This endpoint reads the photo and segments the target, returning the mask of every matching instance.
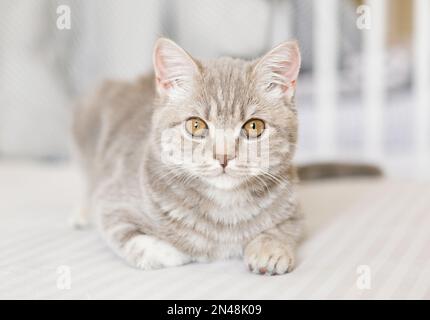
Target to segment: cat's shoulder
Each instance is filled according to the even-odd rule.
[[[115,119],[122,114],[123,116],[143,108],[148,109],[152,106],[155,96],[154,76],[151,73],[150,75],[142,76],[132,81],[116,80],[105,80],[87,95],[79,101],[75,109],[75,121],[86,120],[91,122],[102,115],[108,117],[112,114]]]
[[[104,138],[110,141],[115,140],[119,134],[133,134],[142,126],[149,126],[155,97],[154,79],[154,75],[146,75],[132,81],[112,80],[106,80],[88,95],[83,98],[77,105],[74,111],[73,128],[73,134],[78,144],[82,148],[86,146],[91,149]],[[107,137],[103,136],[101,132],[107,132]]]
[[[119,80],[115,80],[111,79],[103,81],[95,91],[94,93],[94,97],[96,101],[98,100],[105,101],[105,99],[112,100],[116,102],[120,102],[122,101],[125,103],[119,103],[118,105],[123,105],[128,102],[138,100],[142,100],[146,102],[150,102],[154,99],[155,93],[154,77],[153,73],[148,75],[145,75],[131,81]]]

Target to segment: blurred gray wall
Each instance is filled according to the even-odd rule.
[[[0,5],[0,156],[8,157],[63,158],[68,156],[71,112],[75,100],[105,78],[119,78],[130,79],[151,70],[152,47],[156,38],[162,35],[171,37],[197,57],[210,58],[222,55],[250,58],[257,57],[274,44],[293,37],[298,38],[301,44],[303,57],[303,71],[310,70],[312,62],[312,0],[160,0],[73,0],[1,0]],[[68,5],[71,10],[71,30],[58,30],[56,23],[58,16],[56,11],[59,5]],[[343,51],[357,50],[359,36],[351,23],[346,23],[351,30],[344,34],[341,42]],[[355,14],[350,1],[343,1],[342,17]]]

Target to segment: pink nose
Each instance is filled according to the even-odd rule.
[[[219,161],[222,168],[225,169],[228,163],[228,159],[229,161],[227,154],[217,154],[215,155],[215,159],[217,159]]]

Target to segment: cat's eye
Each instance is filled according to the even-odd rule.
[[[188,133],[192,135],[194,137],[204,137],[207,133],[208,126],[207,125],[201,118],[195,117],[193,117],[188,119],[185,123],[185,127]]]
[[[260,136],[263,132],[265,128],[265,122],[259,119],[250,119],[243,125],[242,129],[247,138],[256,138]]]

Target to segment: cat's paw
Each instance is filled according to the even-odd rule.
[[[191,262],[191,258],[168,243],[151,236],[143,235],[138,235],[129,240],[124,247],[124,256],[128,263],[137,268],[145,270],[160,269],[160,268],[178,266]]]
[[[278,275],[293,271],[292,270],[295,262],[293,250],[287,245],[279,241],[268,236],[260,236],[250,242],[245,249],[244,256],[245,262],[250,270],[255,273],[271,275]]]

